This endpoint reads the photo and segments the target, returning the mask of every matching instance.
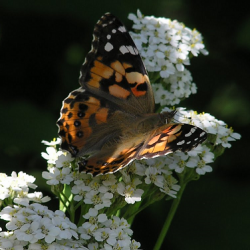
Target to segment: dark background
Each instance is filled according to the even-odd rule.
[[[232,143],[232,148],[226,150],[224,154],[215,161],[213,173],[207,174],[198,181],[189,183],[162,249],[180,250],[213,249],[250,249],[250,193],[249,138],[249,129],[250,117],[249,113],[250,65],[250,10],[246,5],[247,1],[240,0],[236,2],[226,1],[157,0],[151,1],[124,1],[124,3],[115,1],[84,1],[76,0],[70,1],[48,0],[38,1],[8,0],[4,1],[0,0],[0,118],[0,172],[24,171],[37,177],[39,189],[45,187],[45,181],[41,179],[41,171],[46,169],[46,161],[41,158],[40,153],[46,149],[40,142],[44,140],[51,140],[58,135],[55,123],[59,116],[62,101],[73,89],[78,88],[79,69],[90,47],[94,25],[101,15],[108,11],[118,16],[129,29],[133,23],[126,18],[130,12],[136,13],[138,8],[146,15],[162,16],[184,22],[189,28],[195,28],[203,34],[206,47],[210,53],[209,56],[201,56],[192,59],[189,69],[198,87],[198,93],[179,105],[201,112],[205,111],[224,121],[242,135],[242,139]],[[134,238],[141,243],[144,250],[151,250],[167,214],[170,203],[163,201],[155,204],[137,217],[133,226]]]

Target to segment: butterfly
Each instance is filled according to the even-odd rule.
[[[81,87],[73,91],[63,102],[60,118],[57,122],[61,139],[61,149],[70,152],[73,157],[89,156],[78,163],[80,172],[90,173],[94,176],[101,174],[113,173],[123,168],[136,159],[146,159],[168,154],[179,150],[188,151],[204,141],[207,136],[206,132],[199,128],[188,124],[180,124],[171,122],[175,112],[154,113],[155,105],[153,93],[148,74],[138,51],[131,37],[124,26],[114,15],[107,13],[97,22],[94,28],[92,46],[81,68],[79,81]]]

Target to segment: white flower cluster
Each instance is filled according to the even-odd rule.
[[[32,201],[42,203],[49,201],[51,199],[47,196],[45,197],[44,198],[42,193],[40,192],[29,193],[29,188],[36,189],[37,186],[34,184],[35,178],[32,176],[22,172],[17,173],[13,171],[10,177],[5,174],[0,172],[0,201],[6,201],[7,198],[11,198],[15,203],[25,205],[29,204],[29,201]]]
[[[203,43],[201,34],[196,29],[192,30],[175,20],[174,21],[164,18],[157,18],[153,16],[142,16],[141,12],[138,9],[137,15],[129,14],[128,18],[134,22],[132,28],[136,31],[130,33],[143,59],[145,65],[149,73],[155,95],[155,100],[157,104],[166,105],[177,105],[183,98],[187,98],[191,94],[196,94],[196,86],[192,81],[191,73],[184,66],[190,64],[190,56],[197,56],[200,52],[206,55],[208,54]]]
[[[5,207],[0,213],[0,218],[9,222],[5,225],[9,232],[0,232],[0,249],[48,249],[52,250],[67,249],[77,249],[81,250],[88,249],[83,246],[84,241],[78,240],[77,226],[69,220],[62,211],[58,210],[54,212],[48,209],[47,207],[37,203],[35,203],[30,205],[24,206]],[[77,241],[77,242],[72,239],[74,237]]]
[[[42,153],[42,156],[48,161],[48,171],[44,171],[42,174],[43,178],[48,179],[47,184],[52,185],[63,184],[72,185],[71,191],[74,196],[74,201],[79,201],[83,200],[85,204],[89,204],[94,208],[98,210],[110,207],[112,203],[117,197],[122,196],[128,204],[133,204],[141,200],[142,195],[144,191],[138,187],[141,183],[150,184],[152,183],[158,187],[160,191],[174,197],[179,188],[176,180],[172,177],[172,173],[166,164],[156,164],[157,159],[145,161],[136,162],[119,172],[122,174],[122,178],[118,178],[113,174],[96,176],[94,179],[90,174],[79,173],[72,168],[72,158],[68,155],[70,154],[56,149],[53,141],[51,145],[46,149],[47,153]],[[48,146],[50,142],[43,142]],[[54,164],[50,163],[54,160]],[[172,184],[169,184],[170,180]]]
[[[88,249],[101,249],[110,250],[115,249],[128,250],[132,250],[139,249],[141,243],[134,241],[136,240],[131,240],[132,230],[129,228],[130,226],[125,219],[121,219],[115,216],[110,219],[109,220],[105,214],[98,214],[98,210],[91,208],[88,213],[83,216],[87,220],[78,230],[82,239],[96,242],[88,244]]]
[[[193,150],[186,153],[182,152],[177,152],[169,157],[169,168],[174,170],[178,173],[182,173],[184,171],[185,167],[191,168],[195,168],[196,173],[200,175],[204,175],[207,172],[212,172],[212,167],[206,164],[211,163],[214,161],[214,154],[204,145],[199,145]]]

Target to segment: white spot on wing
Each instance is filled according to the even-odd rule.
[[[204,136],[205,134],[204,130],[200,135],[200,137]]]
[[[183,145],[185,142],[185,140],[183,140],[179,142],[178,141],[177,145]]]
[[[108,41],[111,37],[111,35],[108,34],[107,37]]]
[[[113,45],[112,44],[108,42],[108,44],[107,42],[104,48],[107,52],[111,51],[113,49]]]
[[[195,132],[197,128],[196,127],[192,127],[194,128],[191,128],[190,132],[193,133]]]
[[[134,47],[130,46],[127,46],[127,47],[129,51],[132,55],[137,55]]]
[[[118,29],[119,31],[123,33],[124,32],[126,32],[126,30],[124,26],[120,26]]]
[[[114,29],[113,28],[112,33],[116,33],[116,30]]]
[[[122,45],[119,49],[122,54],[129,53],[129,51],[126,46]]]
[[[188,137],[192,135],[192,134],[191,130],[189,133],[185,134],[185,137]]]

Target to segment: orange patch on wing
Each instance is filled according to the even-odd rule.
[[[111,63],[111,68],[112,68],[116,71],[122,75],[125,75],[125,71],[124,66],[118,61],[114,61],[116,62]]]
[[[103,108],[99,109],[95,116],[96,120],[96,121],[98,124],[102,123],[106,123],[107,121],[108,113],[108,109],[106,108]]]
[[[151,139],[151,140],[146,144],[151,145],[157,142],[159,139],[161,135],[160,134],[156,136]]]
[[[176,136],[174,135],[169,135],[168,138],[168,143],[172,142],[172,141],[176,140]],[[163,139],[164,139],[164,138],[163,137]]]
[[[131,73],[126,73],[126,78],[128,82],[128,83],[132,84],[137,83],[137,84],[144,83],[144,79],[145,80],[142,74],[137,72],[129,72]]]
[[[169,124],[167,128],[163,130],[163,133],[166,134],[173,134],[178,133],[181,129],[182,125],[175,126],[173,129],[173,126],[177,124],[170,124]]]
[[[121,82],[123,77],[120,73],[116,72],[115,75],[115,81],[117,82]]]
[[[100,107],[100,101],[97,99],[91,96],[90,97],[86,102],[83,102],[91,105],[94,105]]]
[[[78,148],[78,150],[82,150],[80,149],[85,145],[86,141],[87,138],[91,135],[92,131],[92,129],[90,128],[87,120],[80,120],[81,124],[81,126],[76,128],[74,125],[75,120],[74,119],[70,120],[66,120],[66,118],[64,123],[60,126],[60,131],[64,131],[65,132],[65,136],[62,136],[62,142],[67,142],[67,144],[72,145]],[[77,135],[78,132],[82,132],[83,130],[83,135],[80,139]],[[68,150],[71,151],[71,149],[69,146]],[[64,116],[61,117],[64,118]]]
[[[98,88],[100,88],[100,84],[98,80],[96,79],[100,78],[101,80],[101,77],[97,75],[93,74],[90,75],[92,76],[96,76],[91,78],[93,79],[91,79],[87,82],[87,86],[88,85],[92,87],[100,89]]]
[[[131,89],[135,97],[136,96],[137,97],[142,96],[146,94],[146,91],[140,91],[139,89],[139,91],[135,88],[139,85],[135,85],[137,86]]]
[[[164,151],[166,146],[167,141],[164,141],[157,143],[154,148],[152,152],[155,152]]]
[[[150,148],[145,148],[140,152],[140,156],[141,154],[142,156],[148,154],[149,152],[149,154],[153,152],[153,147],[148,147]]]
[[[113,96],[120,98],[125,99],[130,95],[130,92],[127,90],[123,88],[116,84],[109,86],[109,93]]]
[[[91,68],[90,71],[95,74],[100,76],[106,79],[108,79],[113,75],[114,71],[113,69],[109,67],[98,61],[94,61],[94,67]]]
[[[146,91],[144,90],[139,90],[137,89],[138,85],[143,84],[145,84],[145,79],[144,75],[140,74],[142,73],[135,72],[131,72],[126,74],[126,78],[129,84],[135,84],[136,82],[136,85],[132,88],[131,89],[133,93],[136,97],[145,95],[146,93]]]
[[[123,65],[124,69],[131,68],[132,66],[133,65],[126,63],[121,64]]]

